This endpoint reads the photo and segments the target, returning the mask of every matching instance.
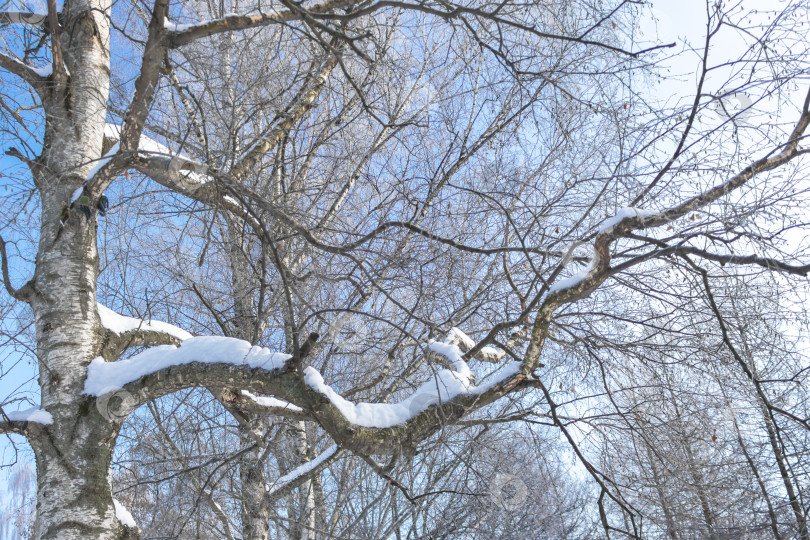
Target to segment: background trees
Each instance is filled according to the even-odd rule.
[[[8,10],[4,16],[3,128],[9,156],[3,205],[4,369],[36,357],[39,395],[36,412],[20,412],[18,390],[5,397],[3,431],[25,435],[37,459],[37,537],[115,537],[144,536],[252,538],[525,537],[807,537],[803,336],[805,192],[802,170],[808,112],[805,2],[763,15],[738,4],[707,4],[700,47],[652,40],[645,6],[632,2],[533,3],[357,2],[329,0],[319,3],[69,3],[48,5],[48,15]],[[698,75],[678,86],[678,69]],[[19,366],[5,379],[22,380]]]

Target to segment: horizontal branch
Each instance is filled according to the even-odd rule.
[[[0,433],[6,434],[11,433],[23,435],[28,435],[31,429],[37,429],[52,424],[53,420],[51,414],[44,410],[37,408],[32,408],[26,410],[10,411],[0,410]]]
[[[233,389],[223,388],[214,395],[230,410],[234,409],[238,411],[256,413],[266,416],[279,416],[296,420],[302,420],[309,419],[309,416],[302,408],[285,401],[272,396],[258,395],[254,394],[247,390],[241,389]]]
[[[738,255],[730,254],[726,255],[714,253],[694,247],[686,246],[669,246],[652,253],[646,258],[673,255],[691,255],[716,262],[722,265],[728,264],[739,265],[753,265],[760,266],[766,269],[806,277],[810,271],[810,264],[802,265],[791,265],[777,259],[752,255]]]
[[[28,424],[27,422],[15,421],[4,421],[0,420],[0,434],[12,434],[25,435]]]
[[[139,405],[179,390],[192,387],[239,388],[254,394],[273,395],[303,412],[308,419],[316,421],[329,433],[340,446],[364,454],[414,453],[418,444],[447,424],[507,394],[527,388],[526,379],[515,362],[497,373],[491,382],[476,388],[462,377],[463,373],[441,370],[406,399],[397,403],[351,403],[327,386],[318,372],[310,367],[301,372],[296,371],[292,355],[276,353],[234,338],[216,337],[196,337],[186,340],[180,348],[169,346],[154,347],[126,360],[111,362],[96,359],[89,365],[84,393],[98,398],[100,404],[109,402],[111,395],[124,395],[129,411],[116,411],[111,421],[121,421]]]
[[[107,331],[104,342],[102,356],[108,359],[119,357],[120,353],[129,348],[139,346],[174,345],[179,345],[185,340],[193,336],[189,333],[175,326],[161,321],[147,320],[124,316],[119,314],[100,304],[96,305],[102,327]]]
[[[144,155],[140,154],[130,163],[134,169],[147,176],[157,183],[175,192],[213,208],[227,210],[235,216],[245,219],[248,223],[257,233],[261,234],[263,230],[261,225],[252,213],[231,196],[227,195],[227,191],[218,179],[220,178],[215,171],[209,169],[206,174],[198,174],[199,164],[193,161],[187,161],[177,156],[171,157],[157,156],[153,154]]]

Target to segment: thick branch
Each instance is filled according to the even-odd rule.
[[[253,214],[232,197],[223,194],[223,186],[216,179],[215,173],[211,171],[207,174],[197,178],[191,175],[184,174],[184,171],[195,172],[199,165],[193,162],[175,158],[139,155],[132,162],[133,168],[165,187],[211,207],[228,210],[235,216],[246,220],[251,227],[258,232],[262,232],[262,227]]]
[[[234,409],[243,412],[257,413],[266,416],[279,416],[295,420],[303,420],[310,419],[309,415],[301,408],[285,401],[269,396],[256,395],[247,390],[239,389],[224,388],[215,393],[216,397],[230,410]]]
[[[40,430],[53,423],[53,417],[47,412],[38,408],[32,408],[27,410],[7,411],[0,409],[0,434],[8,434],[12,433],[27,436],[33,431]]]
[[[167,345],[180,345],[182,341],[175,336],[165,332],[145,329],[136,329],[121,334],[117,334],[111,331],[107,331],[102,352],[102,356],[107,359],[113,359],[119,357],[125,350],[135,347]]]
[[[272,395],[302,410],[308,418],[317,421],[341,447],[364,454],[414,453],[418,444],[447,424],[507,394],[522,390],[528,386],[526,378],[511,368],[503,372],[499,380],[485,386],[448,393],[444,385],[451,379],[428,381],[411,397],[398,404],[350,404],[321,383],[313,383],[311,371],[306,378],[293,368],[292,356],[271,352],[234,338],[210,337],[188,339],[181,348],[156,347],[127,360],[112,363],[96,360],[89,366],[85,392],[102,400],[111,392],[120,392],[122,388],[131,398],[132,410],[139,405],[176,391],[192,387],[240,388],[255,394]],[[379,412],[379,417],[365,413],[363,420],[358,415],[370,409]],[[437,397],[436,388],[446,396],[443,400]],[[122,415],[116,413],[114,422],[123,420]]]
[[[0,434],[12,434],[25,435],[27,434],[29,425],[39,425],[33,422],[17,421],[4,421],[0,420]]]
[[[112,359],[116,358],[125,350],[132,347],[139,346],[174,345],[178,346],[185,340],[193,336],[189,333],[170,324],[160,321],[145,320],[121,315],[97,303],[97,309],[101,325],[106,331],[102,353],[103,358]]]

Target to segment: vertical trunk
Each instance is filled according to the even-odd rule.
[[[84,419],[75,423],[57,435],[50,445],[38,444],[36,449],[37,477],[37,519],[34,537],[44,539],[112,539],[137,538],[137,530],[124,527],[117,519],[110,489],[109,474],[113,443],[98,443],[109,430],[103,420],[94,428],[90,419]],[[111,442],[115,436],[109,436]],[[55,419],[54,427],[59,420]]]
[[[304,482],[299,488],[300,511],[299,520],[298,534],[294,536],[295,540],[314,540],[316,528],[316,514],[314,482],[311,479]],[[298,459],[301,464],[311,460],[310,451],[310,446],[308,440],[305,422],[300,421],[296,423],[297,429],[295,433],[296,438],[295,443]]]
[[[267,540],[269,536],[269,510],[263,502],[263,498],[267,482],[264,472],[264,461],[262,448],[258,446],[244,454],[240,460],[240,466],[242,530],[242,540]],[[240,428],[240,437],[242,446],[250,446],[256,442],[246,434],[246,428]]]
[[[242,220],[226,217],[228,243],[227,247],[232,276],[232,295],[234,315],[231,327],[233,336],[256,344],[262,324],[258,324],[254,298],[256,277],[251,270],[251,262],[246,254],[245,239]],[[242,455],[240,462],[240,484],[242,535],[243,540],[267,540],[269,536],[269,525],[270,509],[264,502],[263,497],[268,482],[265,472],[265,449],[261,444]],[[231,405],[223,403],[233,414],[239,414],[244,418],[244,422],[239,424],[240,445],[244,448],[256,444],[255,433],[265,434],[267,430],[267,423],[262,416],[252,411],[233,410]]]
[[[67,213],[72,193],[81,186],[95,161],[100,158],[109,90],[109,0],[80,0],[66,4],[60,42],[68,76],[66,81],[54,81],[40,93],[46,114],[43,150],[33,167],[34,179],[41,194],[42,220],[34,281],[35,293],[31,303],[35,321],[42,407],[53,416],[53,424],[46,427],[47,436],[32,442],[37,464],[38,501],[35,534],[36,538],[122,538],[138,532],[123,527],[116,518],[109,482],[109,469],[119,422],[105,418],[92,399],[82,395],[87,364],[101,352],[103,335],[96,309],[96,282],[98,271],[95,211]]]
[[[37,292],[32,302],[36,326],[42,407],[53,416],[53,424],[47,427],[48,436],[33,444],[37,460],[38,493],[37,532],[39,538],[116,538],[126,534],[115,518],[108,476],[118,423],[105,417],[91,398],[82,395],[87,365],[101,353],[103,336],[96,308],[96,280],[98,271],[95,220],[79,212],[69,217],[63,228],[59,223],[60,215],[77,183],[64,184],[54,177],[43,179],[54,184],[56,188],[42,193],[43,220],[35,280]]]

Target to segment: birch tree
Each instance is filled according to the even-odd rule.
[[[598,493],[597,511],[604,533],[643,537],[645,516],[585,448],[591,418],[572,396],[586,388],[609,402],[617,374],[590,370],[586,359],[596,345],[626,351],[624,333],[649,328],[649,308],[709,306],[705,322],[756,388],[766,425],[807,429],[807,419],[778,405],[729,335],[726,306],[712,293],[725,265],[754,269],[798,286],[810,267],[791,231],[806,229],[802,176],[810,111],[804,31],[808,5],[794,2],[769,18],[720,3],[706,5],[704,44],[682,52],[700,59],[689,101],[670,103],[654,97],[659,65],[679,47],[639,35],[643,7],[635,2],[487,3],[347,1],[198,4],[161,0],[145,3],[49,1],[42,13],[8,8],[3,13],[3,129],[8,158],[20,163],[9,175],[0,243],[5,302],[34,324],[30,345],[38,365],[39,404],[30,410],[4,405],[0,430],[24,436],[36,457],[37,499],[35,538],[138,538],[138,522],[113,495],[110,468],[123,425],[149,411],[157,428],[167,423],[157,406],[179,392],[210,393],[239,424],[236,449],[212,468],[239,471],[240,524],[212,499],[206,503],[225,535],[267,539],[274,501],[304,486],[295,537],[315,537],[327,521],[316,513],[318,473],[345,453],[413,505],[420,496],[395,464],[415,459],[427,445],[510,421],[541,422],[564,438]],[[664,335],[700,334],[671,311],[653,316]],[[746,43],[737,57],[716,55],[713,42],[731,33]],[[275,444],[276,418],[300,427],[287,446]],[[789,496],[798,534],[808,536],[798,492]],[[710,532],[713,507],[706,502],[699,510]],[[681,425],[679,448],[691,449],[688,430]],[[198,478],[200,496],[211,495],[206,479]],[[273,451],[279,468],[264,466]],[[796,482],[785,464],[785,486]],[[684,287],[679,271],[696,280]]]

